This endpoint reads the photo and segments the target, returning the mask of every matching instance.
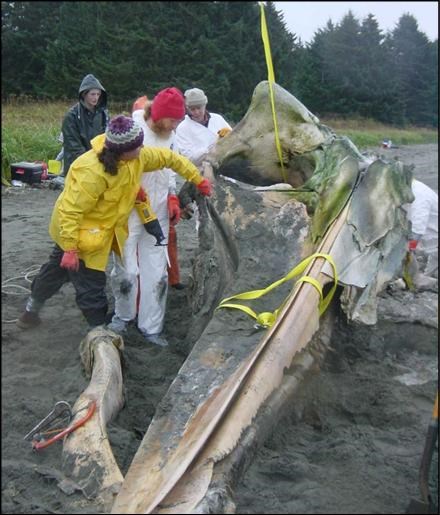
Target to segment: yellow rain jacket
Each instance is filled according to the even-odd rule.
[[[128,217],[134,206],[136,197],[140,187],[141,173],[153,171],[166,167],[174,170],[187,180],[197,185],[204,180],[197,168],[187,159],[165,148],[142,147],[138,158],[127,161],[119,161],[117,175],[111,175],[105,172],[103,164],[98,160],[98,154],[104,147],[105,133],[94,138],[91,142],[93,148],[74,160],[67,176],[64,189],[56,201],[50,223],[49,232],[53,240],[65,251],[76,249],[87,268],[105,271],[111,250],[122,256],[122,250],[128,234]]]

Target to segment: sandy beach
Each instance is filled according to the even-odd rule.
[[[325,365],[303,387],[297,401],[277,425],[237,487],[235,498],[238,513],[403,513],[411,498],[419,498],[418,469],[437,387],[438,363],[438,330],[434,327],[409,321],[397,323],[386,316],[386,307],[392,300],[384,295],[378,325],[371,327],[349,327],[340,319]],[[48,231],[49,216],[60,192],[46,188],[2,188],[2,513],[98,513],[96,505],[77,491],[68,496],[56,486],[61,479],[61,444],[57,443],[41,452],[34,452],[24,437],[61,399],[73,404],[88,383],[80,362],[79,345],[87,330],[87,325],[75,303],[73,287],[69,284],[47,302],[41,314],[44,323],[34,330],[22,331],[14,323],[24,307],[33,273],[48,259],[52,244]],[[189,313],[188,290],[170,289],[165,329],[170,345],[165,349],[145,343],[135,327],[130,327],[125,341],[124,366],[126,405],[108,428],[111,445],[122,472],[126,472],[160,401],[186,358],[188,350],[179,345],[188,330]],[[438,146],[431,144],[372,150],[387,157],[397,157],[407,164],[415,164],[414,175],[438,192]],[[198,240],[193,219],[177,225],[182,282],[191,282],[192,258]],[[437,296],[422,293],[409,296],[405,302],[425,303],[437,313]],[[438,474],[433,480],[438,487]]]

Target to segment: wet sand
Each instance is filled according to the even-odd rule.
[[[295,405],[287,412],[259,453],[236,490],[237,513],[402,513],[410,499],[419,497],[417,480],[418,468],[435,394],[438,363],[436,330],[419,324],[398,323],[382,320],[372,328],[348,328],[341,319],[329,356],[322,369],[305,384]],[[75,304],[73,288],[69,285],[47,302],[42,314],[43,324],[33,331],[20,331],[13,322],[23,309],[29,286],[26,275],[47,260],[52,245],[47,229],[51,211],[59,192],[46,189],[2,189],[2,283],[16,286],[2,289],[2,513],[98,513],[96,505],[78,492],[68,496],[56,486],[61,478],[61,443],[36,454],[22,437],[52,409],[55,402],[65,400],[72,405],[88,383],[80,364],[79,345],[88,327]],[[154,414],[155,408],[185,360],[187,352],[180,344],[188,329],[190,309],[186,291],[170,289],[165,332],[171,345],[165,349],[146,344],[134,326],[129,328],[124,355],[124,375],[127,404],[108,429],[112,447],[121,470],[125,473]],[[415,176],[438,190],[438,145],[420,145],[388,150],[376,149],[387,156],[397,155],[406,163],[416,165]],[[191,261],[197,241],[194,220],[180,222],[177,226],[182,282],[190,281]],[[406,384],[395,377],[415,372],[416,384]]]
[[[405,513],[411,499],[421,500],[418,482],[419,467],[436,392],[438,373],[438,330],[391,314],[390,304],[395,302],[405,315],[405,303],[419,304],[422,313],[426,305],[426,317],[436,321],[438,316],[438,299],[436,293],[405,294],[401,296],[384,294],[379,300],[379,321],[374,327],[348,327],[341,319],[332,337],[333,352],[329,353],[321,371],[304,383],[297,401],[290,407],[260,451],[236,490],[237,513],[249,514],[264,513],[288,514],[293,513]],[[386,158],[396,157],[409,165],[414,164],[414,176],[438,192],[438,153],[436,145],[419,145],[388,149],[367,149]],[[438,446],[431,467],[431,494],[438,500]]]

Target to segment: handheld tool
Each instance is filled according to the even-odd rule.
[[[90,400],[89,404],[83,409],[87,409],[86,414],[81,418],[75,421],[67,427],[61,430],[56,434],[49,439],[45,439],[43,434],[40,439],[37,439],[37,434],[32,441],[32,448],[36,451],[41,450],[47,447],[57,441],[61,440],[74,431],[85,424],[93,415],[96,409],[96,404],[97,404],[95,400]],[[78,410],[78,412],[82,410]]]
[[[53,410],[42,420],[28,433],[25,435],[24,440],[29,440],[37,438],[39,433],[51,427],[54,423],[64,419],[68,418],[68,423],[70,423],[72,416],[72,411],[70,405],[65,401],[58,401],[54,406]]]
[[[433,454],[437,438],[438,438],[438,392],[437,392],[431,420],[428,428],[421,462],[419,472],[419,484],[422,501],[411,499],[410,503],[405,513],[414,514],[438,514],[438,506],[435,505],[429,490],[429,476]]]
[[[145,230],[156,238],[156,242],[155,246],[166,246],[161,243],[165,238],[161,227],[156,215],[152,209],[150,202],[149,202],[148,197],[146,200],[142,201],[137,200],[135,203],[135,208],[144,226]]]

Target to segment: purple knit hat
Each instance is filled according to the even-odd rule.
[[[143,145],[143,141],[144,135],[141,126],[131,118],[123,115],[118,115],[111,119],[105,133],[106,137],[105,142],[105,147],[114,152],[119,154],[131,151]]]

